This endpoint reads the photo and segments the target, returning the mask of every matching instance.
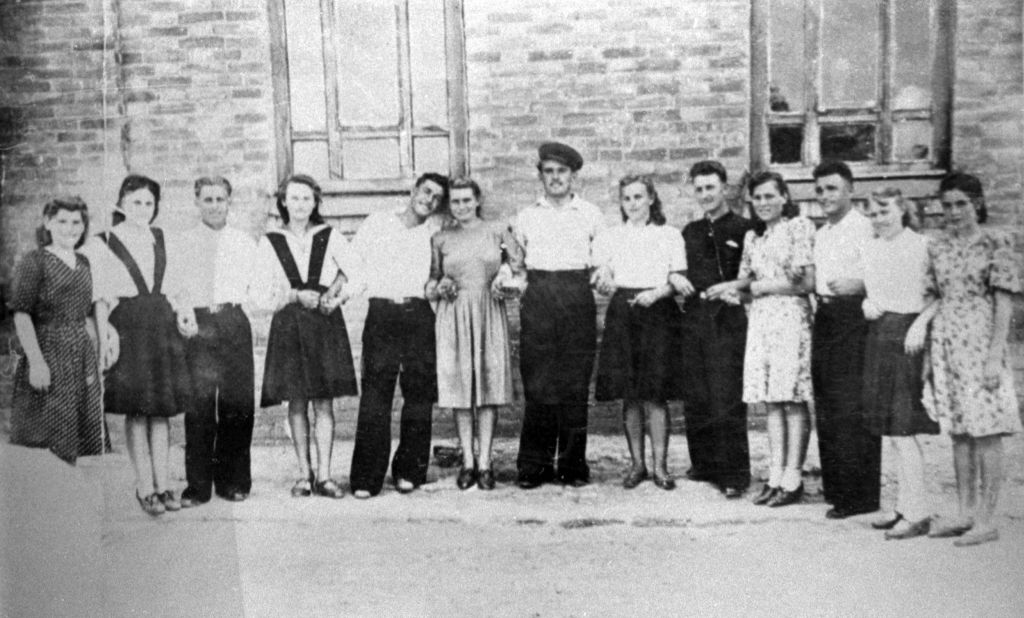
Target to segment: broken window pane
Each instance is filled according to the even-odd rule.
[[[769,72],[770,90],[769,107],[772,112],[803,111],[804,89],[804,36],[803,32],[804,18],[804,0],[772,0],[770,7],[769,40]]]
[[[877,101],[877,72],[880,28],[878,4],[876,0],[822,0],[823,18],[821,30],[822,44],[822,103],[824,108],[862,108],[873,107]]]
[[[823,125],[820,129],[820,155],[822,159],[836,159],[846,161],[863,161],[875,159],[875,135],[876,127],[872,124],[849,124],[847,125]]]

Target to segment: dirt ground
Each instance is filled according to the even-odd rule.
[[[973,548],[954,548],[949,540],[886,541],[867,524],[876,516],[867,515],[836,522],[825,519],[813,447],[805,480],[812,495],[799,505],[774,510],[724,498],[708,485],[683,481],[675,492],[665,492],[647,483],[630,492],[618,485],[628,456],[621,436],[593,436],[588,450],[595,483],[579,490],[550,485],[527,493],[512,486],[516,441],[503,438],[496,445],[499,486],[494,492],[459,491],[454,484],[455,469],[431,468],[432,482],[407,497],[390,490],[370,501],[290,498],[288,491],[295,475],[293,455],[288,445],[256,446],[253,452],[254,490],[249,500],[237,505],[216,499],[199,508],[151,519],[140,511],[132,495],[131,471],[123,453],[81,460],[77,469],[48,460],[45,453],[5,445],[1,450],[4,584],[0,591],[0,614],[7,616],[632,616],[641,615],[1024,616],[1024,441],[1020,436],[1007,440],[1007,482],[1000,508],[1000,541]],[[934,437],[926,443],[930,490],[936,512],[951,513],[955,498],[948,438]],[[764,474],[767,445],[763,432],[751,432],[754,476]],[[688,465],[684,438],[674,435],[669,465],[680,477]],[[335,477],[345,482],[352,442],[337,442]],[[171,451],[176,484],[183,486],[183,455],[179,445]],[[893,470],[886,456],[883,504],[891,504]]]

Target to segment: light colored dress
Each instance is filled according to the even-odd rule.
[[[805,296],[768,295],[756,298],[751,302],[744,363],[743,401],[747,403],[764,402],[809,401],[813,398],[811,374],[811,330],[812,314],[809,298]],[[785,277],[794,279],[802,268],[813,264],[813,247],[814,225],[808,218],[796,217],[779,223],[767,229],[762,237],[752,231],[747,231],[738,278],[750,278],[755,281]]]
[[[994,294],[996,290],[1019,294],[1023,288],[1011,236],[983,229],[980,234],[971,239],[962,239],[944,234],[929,246],[932,283],[940,299],[940,306],[932,324],[930,349],[933,377],[934,404],[943,430],[952,434],[980,437],[1012,433],[1021,431],[1020,411],[1014,388],[1014,378],[1008,352],[1001,360],[1000,386],[994,390],[985,389],[983,373],[993,326]]]
[[[507,227],[484,222],[472,229],[456,227],[438,232],[432,238],[431,279],[435,281],[447,276],[456,282],[458,293],[454,300],[440,300],[437,308],[435,328],[437,352],[438,404],[442,407],[464,408],[487,405],[506,405],[513,401],[511,369],[510,338],[505,303],[491,294],[490,287],[504,260],[516,276],[524,273],[523,253]]]

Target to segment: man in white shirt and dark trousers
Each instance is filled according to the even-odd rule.
[[[247,498],[251,488],[250,451],[254,420],[254,369],[251,325],[241,306],[246,300],[257,244],[246,233],[226,226],[233,188],[225,177],[200,177],[195,183],[195,202],[200,211],[202,223],[181,245],[188,255],[176,256],[188,293],[187,302],[195,311],[179,313],[179,328],[187,337],[187,352],[195,396],[195,412],[185,416],[185,464],[188,487],[182,494],[181,507],[197,506],[210,500],[212,490],[226,500],[239,502]]]
[[[517,239],[524,249],[529,283],[522,299],[520,362],[526,402],[517,464],[519,486],[528,490],[556,478],[554,463],[557,458],[557,479],[566,485],[583,486],[589,482],[589,470],[586,460],[587,424],[589,387],[596,350],[596,306],[590,286],[591,242],[604,224],[600,210],[573,193],[573,184],[583,161],[578,152],[563,143],[545,143],[539,149],[538,174],[545,193],[536,203],[519,212],[513,227]]]
[[[865,293],[863,255],[873,237],[872,227],[868,219],[853,207],[851,200],[853,181],[849,167],[841,161],[824,161],[813,170],[817,198],[827,220],[815,235],[814,256],[817,307],[812,334],[812,370],[819,449],[825,500],[834,506],[825,514],[829,518],[838,519],[879,510],[881,445],[880,438],[869,431],[862,406],[863,364],[868,325],[861,307]]]
[[[364,292],[370,298],[363,334],[361,393],[350,477],[351,488],[356,498],[365,499],[380,493],[388,467],[391,443],[391,413],[396,381],[400,382],[403,401],[399,444],[391,461],[392,482],[400,493],[409,493],[425,482],[429,460],[432,410],[437,397],[435,334],[435,314],[423,293],[429,277],[431,260],[431,237],[438,227],[431,216],[446,206],[448,179],[436,173],[428,173],[418,177],[407,207],[372,214],[362,223],[351,244],[356,258],[356,281],[350,281],[347,289],[353,294]]]

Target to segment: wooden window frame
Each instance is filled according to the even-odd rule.
[[[335,44],[337,11],[333,0],[320,0],[327,119],[325,131],[294,131],[291,123],[289,70],[288,66],[285,0],[269,0],[267,5],[270,34],[270,48],[276,144],[275,154],[278,182],[292,172],[294,142],[327,140],[330,178],[320,180],[325,194],[372,195],[408,193],[411,180],[415,177],[413,169],[413,139],[417,137],[448,136],[449,143],[449,173],[453,175],[468,175],[469,169],[464,4],[463,0],[443,0],[449,129],[414,128],[411,113],[411,69],[409,65],[408,0],[395,0],[399,45],[398,64],[402,113],[399,134],[399,177],[377,179],[344,179],[342,131],[338,118],[338,58]],[[365,137],[381,135],[375,132],[344,131],[346,136]]]
[[[823,8],[821,0],[804,0],[804,99],[802,112],[775,112],[770,110],[769,42],[770,0],[755,0],[751,5],[751,95],[750,162],[753,169],[776,169],[789,179],[809,178],[810,171],[820,160],[820,128],[824,125],[869,122],[877,127],[874,160],[848,163],[857,177],[889,178],[935,176],[950,168],[952,141],[952,97],[956,19],[956,0],[930,0],[934,17],[929,35],[933,41],[931,109],[892,111],[892,71],[894,51],[895,0],[878,0],[882,50],[879,60],[879,80],[878,101],[875,107],[862,109],[819,109],[822,84],[821,23]],[[931,156],[928,161],[895,161],[893,149],[893,121],[929,118],[932,122]],[[772,163],[769,136],[771,126],[803,126],[801,161],[797,163]]]

